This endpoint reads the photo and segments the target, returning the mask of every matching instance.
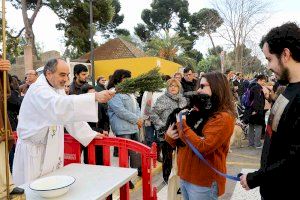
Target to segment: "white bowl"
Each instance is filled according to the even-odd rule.
[[[71,185],[75,182],[75,178],[71,176],[67,176],[61,175],[59,176],[51,176],[38,179],[32,182],[29,186],[29,188],[42,197],[47,198],[54,198],[60,196],[64,194],[69,190]]]

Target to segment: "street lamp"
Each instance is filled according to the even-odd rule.
[[[90,53],[90,59],[92,74],[92,84],[95,88],[95,77],[94,60],[94,55],[93,38],[93,8],[92,1],[94,0],[91,0],[89,1],[90,5],[90,50],[91,48]]]

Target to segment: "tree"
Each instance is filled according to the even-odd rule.
[[[141,41],[145,42],[149,42],[151,38],[151,31],[147,29],[147,27],[143,24],[139,23],[135,28],[134,26],[135,34],[136,35],[140,38]]]
[[[208,55],[213,55],[220,56],[221,52],[223,51],[223,47],[222,47],[218,45],[219,46],[217,46],[214,48],[209,48],[208,51]]]
[[[130,36],[130,32],[126,29],[117,29],[114,31],[117,36]]]
[[[16,35],[16,31],[7,27],[6,30],[6,43],[7,59],[10,60],[11,63],[15,63],[16,57],[17,57],[24,54],[22,46],[26,43],[24,37],[17,37],[13,36]],[[2,42],[3,41],[2,34],[0,34],[0,42]],[[2,15],[1,13],[0,24],[2,24]],[[0,28],[0,32],[2,33],[2,25]],[[1,47],[1,51],[3,51],[2,49],[2,45]]]
[[[42,0],[10,0],[13,6],[17,9],[22,9],[22,14],[23,18],[24,28],[20,30],[20,31],[18,35],[20,36],[24,29],[25,27],[25,36],[27,45],[31,46],[33,50],[33,54],[36,55],[37,55],[37,51],[35,43],[35,36],[32,28],[36,17],[41,8],[42,8],[43,4]],[[27,12],[29,11],[27,10],[33,10],[33,13],[29,19],[29,17]]]
[[[251,33],[254,33],[261,24],[268,19],[270,11],[268,10],[270,3],[260,0],[216,0],[211,3],[213,3],[213,7],[217,10],[224,21],[223,26],[223,30],[219,31],[220,36],[230,43],[235,51],[234,65],[238,71],[242,71],[244,52],[242,48],[245,47],[241,44],[246,44],[250,39]]]
[[[190,58],[193,58],[196,62],[197,63],[201,60],[203,59],[203,54],[199,51],[195,49],[190,49],[192,50],[186,51],[185,50],[184,55]]]
[[[144,9],[142,12],[141,17],[145,24],[145,26],[139,25],[135,28],[136,32],[135,33],[139,36],[142,41],[149,41],[148,36],[153,36],[162,31],[166,34],[169,34],[170,30],[174,30],[178,32],[187,32],[187,24],[189,20],[190,15],[188,11],[188,5],[189,5],[187,0],[154,0],[151,4],[151,9]]]
[[[243,72],[246,74],[258,72],[263,72],[264,70],[264,68],[260,60],[256,56],[250,55],[252,54],[252,50],[246,47],[246,45],[242,44],[241,47],[236,47],[243,50],[242,54],[243,56],[242,60],[243,66]],[[234,50],[227,54],[227,57],[226,61],[229,66],[233,66],[233,65],[235,61],[235,53],[238,51]]]
[[[203,59],[199,62],[198,63],[196,67],[196,70],[202,72],[206,72],[218,70],[219,72],[221,68],[221,63],[220,56],[214,55],[209,55],[207,58]]]
[[[77,59],[78,57],[77,50],[73,47],[70,46],[66,48],[62,56],[62,58],[66,60],[68,58],[72,59],[70,60]]]
[[[37,54],[35,43],[34,34],[32,27],[35,19],[38,13],[43,6],[46,6],[53,10],[56,15],[63,21],[56,26],[58,30],[65,30],[66,44],[68,46],[73,46],[78,56],[90,50],[89,49],[89,0],[9,0],[16,9],[22,9],[23,20],[24,24],[25,34],[27,44],[33,46],[33,54]],[[93,11],[94,31],[101,31],[104,37],[108,37],[112,34],[117,34],[117,31],[125,33],[126,29],[116,29],[123,22],[124,16],[118,14],[120,10],[120,5],[119,0],[93,0]],[[34,12],[29,19],[28,12],[30,10]],[[19,32],[18,36],[20,36],[23,30],[23,29]]]
[[[66,42],[66,46],[70,46],[74,47],[76,51],[78,56],[82,55],[90,50],[89,33],[90,35],[89,16],[89,0],[79,1],[81,0],[59,0],[61,1],[50,0],[48,6],[56,13],[59,18],[65,21],[56,25],[57,29],[65,31]],[[114,16],[115,15],[114,8],[112,5],[112,0],[103,0],[99,1],[93,1],[93,18],[94,24],[93,31],[99,30],[104,28],[104,26],[108,25]],[[97,44],[95,41],[94,43],[95,47]],[[110,28],[115,25],[111,24]]]
[[[126,29],[119,29],[118,26],[123,23],[124,19],[124,15],[120,15],[119,13],[121,9],[121,6],[119,0],[112,0],[112,5],[114,9],[114,14],[111,20],[108,24],[104,23],[99,23],[99,30],[101,34],[102,35],[106,38],[110,38],[111,36],[118,35],[130,35],[130,32]]]
[[[197,36],[189,34],[188,27],[190,19],[190,14],[188,10],[189,5],[187,0],[153,0],[151,4],[151,9],[147,9],[143,10],[141,17],[145,24],[139,23],[135,28],[135,33],[142,41],[146,43],[148,42],[152,43],[153,39],[156,43],[158,38],[167,38],[171,36],[171,31],[175,31],[177,35],[174,35],[174,38],[179,37],[187,41],[181,48],[181,52],[176,52],[176,58],[178,62],[184,65],[191,65],[195,66],[198,61],[202,59],[202,55],[198,50],[193,49],[194,43],[197,38]]]
[[[184,66],[191,65],[195,65],[195,62],[196,63],[194,59],[190,58],[183,53],[180,53],[186,45],[189,45],[190,41],[189,41],[184,38],[180,37],[177,35],[171,37],[170,35],[166,35],[166,36],[162,38],[156,37],[151,40],[146,46],[148,55],[157,56],[164,59],[179,63],[180,64]]]
[[[222,25],[223,21],[223,20],[220,16],[217,10],[214,9],[204,8],[199,11],[200,12],[193,13],[191,17],[189,30],[193,35],[197,35],[201,36],[208,35],[212,44],[214,50],[216,48],[214,42],[213,43],[212,33],[216,32],[217,28],[218,28]]]

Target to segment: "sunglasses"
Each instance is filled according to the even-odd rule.
[[[203,88],[210,85],[207,83],[202,83],[204,84],[200,84],[200,88],[203,89],[205,89]]]

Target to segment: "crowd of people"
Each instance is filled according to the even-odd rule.
[[[258,74],[254,77],[245,77],[242,73],[228,70],[224,74],[217,72],[197,73],[190,67],[184,68],[183,73],[177,72],[172,77],[163,75],[167,87],[157,92],[142,91],[139,95],[115,93],[114,89],[118,83],[131,78],[131,72],[124,69],[118,69],[107,79],[103,76],[98,76],[95,88],[88,83],[88,68],[81,63],[74,66],[74,80],[69,80],[69,67],[63,59],[52,59],[47,62],[40,77],[34,70],[27,71],[25,81],[21,82],[16,76],[9,76],[8,116],[10,123],[9,130],[18,132],[18,140],[10,150],[10,162],[14,184],[19,185],[32,180],[63,166],[63,135],[68,132],[83,145],[84,162],[87,163],[88,157],[86,147],[95,137],[99,138],[111,136],[121,137],[145,143],[149,147],[153,142],[157,143],[158,161],[162,162],[163,178],[167,184],[173,165],[173,154],[177,154],[178,175],[180,179],[180,192],[185,200],[216,199],[225,192],[226,178],[218,174],[215,170],[226,174],[226,160],[235,124],[239,122],[248,127],[245,134],[250,148],[263,149],[260,169],[252,173],[242,175],[239,183],[248,190],[259,186],[263,200],[276,199],[281,195],[290,196],[297,195],[296,185],[290,184],[292,177],[298,178],[299,137],[300,89],[300,29],[295,23],[287,23],[271,30],[261,41],[261,46],[268,62],[268,67],[277,77]],[[136,152],[129,151],[130,167],[138,169],[141,176],[141,158]],[[195,104],[195,98],[206,96],[209,102],[204,109],[199,102]],[[97,147],[96,152],[96,164],[102,164],[102,147]],[[1,60],[0,71],[9,71],[10,62]],[[5,190],[2,173],[0,170],[0,197]],[[169,123],[171,113],[177,109],[179,110],[175,122]],[[198,158],[191,146],[200,152],[209,164]],[[0,134],[0,144],[2,149],[4,137]],[[118,149],[114,149],[114,156],[118,156]],[[142,129],[145,134],[143,140],[140,133]],[[266,112],[270,117],[266,125]],[[3,114],[0,123],[3,128]],[[130,182],[130,188],[135,186]],[[189,117],[186,113],[191,113]]]

